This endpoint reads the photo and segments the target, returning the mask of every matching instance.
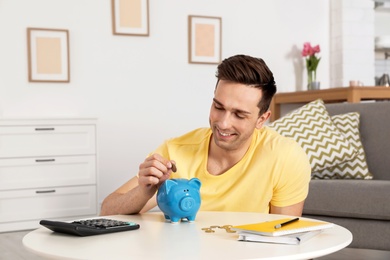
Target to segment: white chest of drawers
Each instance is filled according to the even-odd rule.
[[[98,213],[97,200],[97,147],[96,143],[97,119],[0,119],[0,232],[37,228],[41,219],[70,219],[94,216]]]

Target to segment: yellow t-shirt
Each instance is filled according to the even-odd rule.
[[[176,161],[177,172],[172,174],[170,178],[184,178],[189,179],[195,177],[199,178],[202,184],[200,191],[202,200],[200,210],[207,211],[236,211],[269,213],[269,204],[279,207],[283,207],[295,204],[304,200],[307,196],[311,170],[309,161],[305,152],[294,140],[283,137],[271,129],[265,126],[259,130],[255,129],[250,147],[244,156],[238,163],[221,175],[215,176],[208,173],[207,168],[207,163],[209,144],[212,132],[210,128],[199,128],[180,137],[168,140],[159,147],[155,152],[168,159]]]

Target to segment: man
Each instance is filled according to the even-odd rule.
[[[293,215],[300,216],[308,190],[311,169],[308,158],[302,149],[295,141],[281,136],[263,124],[270,116],[269,106],[276,89],[273,75],[263,60],[245,55],[238,55],[225,59],[218,67],[216,75],[218,79],[209,116],[210,128],[197,129],[180,137],[171,139],[165,142],[140,165],[138,174],[107,197],[102,203],[101,215],[124,214],[132,214],[145,212],[156,206],[156,190],[167,178],[199,178],[202,183],[201,192],[202,201],[200,210],[217,211],[242,211]],[[172,171],[177,167],[177,172]]]

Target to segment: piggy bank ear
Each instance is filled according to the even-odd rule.
[[[193,178],[189,180],[189,185],[198,189],[200,189],[201,185],[201,183],[199,179],[197,178]]]
[[[163,184],[165,190],[167,194],[168,194],[170,190],[173,186],[177,185],[177,182],[173,180],[169,179],[167,179]]]

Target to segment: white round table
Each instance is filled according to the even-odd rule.
[[[60,259],[172,259],[276,259],[311,259],[335,252],[349,245],[353,241],[351,232],[340,226],[336,225],[332,228],[327,229],[318,235],[299,245],[288,245],[237,241],[238,235],[234,233],[228,233],[223,229],[215,229],[215,233],[207,233],[201,229],[215,225],[221,226],[228,225],[238,225],[285,218],[286,216],[267,214],[235,212],[199,212],[194,222],[181,222],[174,224],[165,221],[162,212],[151,212],[137,215],[117,215],[108,217],[114,219],[137,222],[141,227],[137,230],[85,237],[79,237],[53,232],[47,228],[42,227],[27,234],[23,239],[23,245],[36,254],[49,258]]]

